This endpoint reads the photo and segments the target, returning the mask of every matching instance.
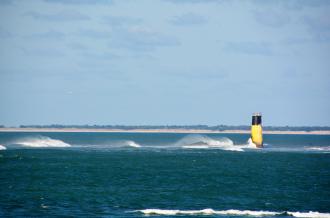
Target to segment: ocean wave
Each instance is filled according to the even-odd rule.
[[[205,135],[196,134],[192,134],[186,136],[177,142],[175,145],[183,148],[196,149],[202,149],[215,148],[224,150],[235,151],[244,151],[241,147],[234,145],[233,141],[230,139],[226,137],[224,137],[216,139],[211,138]]]
[[[235,144],[231,139],[226,137],[212,136],[200,134],[189,134],[178,140],[170,143],[155,141],[155,143],[148,142],[141,144],[131,139],[110,139],[100,140],[90,144],[86,141],[70,144],[59,139],[55,139],[45,136],[34,136],[17,138],[9,143],[6,143],[6,147],[0,144],[0,150],[20,147],[41,148],[50,148],[73,147],[73,149],[101,149],[105,151],[113,149],[125,149],[129,148],[136,149],[140,148],[146,150],[156,150],[163,149],[167,150],[196,149],[206,149],[204,150],[214,149],[239,152],[250,151],[277,152],[287,152],[310,153],[330,153],[330,146],[323,145],[303,146],[275,145],[267,144],[262,148],[257,148],[250,138],[248,139],[246,143]]]
[[[27,147],[37,148],[41,148],[50,147],[48,148],[55,147],[71,147],[71,145],[60,140],[54,139],[48,137],[42,136],[38,136],[36,137],[32,137],[19,139],[14,142],[14,144],[16,144]]]
[[[97,144],[77,145],[73,145],[74,148],[80,148],[78,147],[85,149],[96,149],[109,150],[113,149],[130,148],[140,148],[141,146],[141,145],[134,141],[130,140],[116,140],[114,141],[106,141],[105,143]]]
[[[122,141],[117,142],[117,144],[125,147],[127,147],[125,146],[139,148],[142,146],[134,141],[130,140],[124,140]]]
[[[239,151],[241,152],[246,150],[244,149],[258,149],[254,143],[252,141],[250,137],[246,144],[234,144],[234,142],[230,139],[226,137],[223,137],[215,139],[204,135],[196,134],[198,135],[189,135],[178,141],[176,144],[177,145],[181,146],[182,148],[197,149],[218,149],[230,151]]]
[[[138,210],[134,212],[140,212],[147,215],[239,215],[260,216],[272,216],[280,214],[281,213],[266,211],[260,211],[240,210],[232,210],[234,209],[228,210],[221,210],[219,211],[211,209],[193,210],[172,210],[152,209],[147,209],[143,210]]]
[[[330,149],[330,146],[313,146],[309,147],[304,147],[305,150],[314,151],[328,151],[329,153]]]
[[[250,216],[259,217],[266,216],[289,215],[294,217],[317,218],[330,218],[330,213],[323,213],[310,211],[308,212],[281,212],[263,211],[241,210],[232,209],[228,210],[215,210],[211,209],[193,210],[175,210],[155,209],[146,209],[142,210],[137,210],[132,212],[138,212],[142,213],[146,215],[168,215],[166,216],[175,215],[216,215],[239,216]]]
[[[302,147],[296,146],[276,146],[270,145],[270,146],[262,148],[260,149],[268,152],[279,152],[298,153],[319,153],[323,154],[330,153],[330,146],[310,146],[312,147],[306,146],[300,146]]]
[[[295,217],[310,218],[330,218],[330,213],[323,213],[310,211],[308,212],[285,212],[288,214]]]
[[[192,145],[196,144],[197,145],[202,144],[200,145],[218,146],[230,146],[234,145],[233,141],[228,138],[224,137],[221,138],[216,140],[205,135],[195,134],[191,134],[184,137],[177,142],[178,145]]]
[[[257,148],[256,144],[254,144],[251,137],[250,137],[247,142],[247,144],[248,146]]]

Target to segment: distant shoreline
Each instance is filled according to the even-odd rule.
[[[221,131],[217,130],[190,129],[132,129],[128,130],[118,129],[101,129],[79,128],[0,128],[0,132],[97,132],[129,133],[198,133],[202,134],[211,133],[215,133],[222,134],[220,133],[233,134],[250,134],[250,130],[225,130]],[[308,135],[330,135],[330,131],[326,130],[316,131],[269,131],[266,130],[262,132],[265,134],[284,134],[299,135],[303,134]]]

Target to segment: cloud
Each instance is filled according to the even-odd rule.
[[[293,3],[291,4],[294,4],[298,6],[301,5],[299,6],[316,7],[328,6],[330,5],[330,1],[328,0],[312,0],[314,1],[306,0],[296,0],[291,2]],[[289,0],[288,2],[290,2]]]
[[[65,55],[62,51],[52,48],[38,48],[40,49],[35,48],[31,49],[23,48],[21,49],[25,55],[33,56],[44,57],[56,58],[65,56]]]
[[[255,42],[229,42],[227,43],[226,43],[223,49],[224,49],[224,51],[232,53],[237,53],[253,55],[263,55],[268,56],[273,54],[272,50],[269,43],[267,43],[261,42],[263,43]]]
[[[282,12],[276,12],[272,10],[264,10],[262,11],[255,11],[254,13],[254,17],[257,22],[262,25],[271,27],[276,28],[282,27],[290,22],[290,17],[286,14]]]
[[[95,39],[109,39],[111,35],[111,32],[106,31],[102,31],[91,29],[83,29],[81,30],[76,34],[81,37],[85,37]]]
[[[80,51],[84,51],[89,50],[88,47],[81,43],[76,42],[72,42],[72,43],[67,44],[67,47],[73,50]]]
[[[252,1],[257,5],[260,6],[264,6],[279,7],[277,6],[290,10],[300,10],[304,8],[311,7],[319,7],[328,6],[330,5],[330,1],[328,0],[278,0],[274,1],[268,0],[270,1],[260,0],[256,0]]]
[[[110,0],[43,0],[46,2],[52,3],[69,4],[110,4],[114,1]]]
[[[319,31],[329,31],[330,29],[330,15],[328,14],[322,14],[316,17],[307,16],[303,17],[303,22],[311,29]]]
[[[306,26],[308,30],[312,35],[315,40],[316,41],[325,42],[329,42],[330,40],[330,15],[328,14],[320,14],[314,17],[310,16],[304,16],[302,19],[302,23]]]
[[[118,27],[114,28],[110,31],[102,31],[91,29],[84,29],[79,31],[78,34],[81,37],[86,37],[97,40],[96,39],[108,41],[109,47],[117,49],[122,49],[132,51],[150,51],[154,50],[158,47],[162,47],[175,46],[179,45],[180,43],[177,38],[172,36],[157,32],[145,27],[139,26],[132,27]]]
[[[51,14],[47,14],[36,12],[28,12],[24,14],[27,16],[29,16],[35,18],[33,19],[48,21],[56,22],[75,21],[89,20],[90,18],[90,17],[79,12],[75,11],[62,11],[60,12],[59,12]]]
[[[208,3],[221,2],[221,0],[162,0],[165,1],[178,4],[183,4],[188,3],[192,4],[199,3]]]
[[[200,15],[193,13],[187,13],[182,15],[174,17],[170,22],[175,25],[183,26],[196,25],[201,25],[206,23],[207,21],[208,20],[204,17]]]
[[[176,71],[166,74],[172,77],[176,77],[180,79],[191,80],[206,80],[217,81],[222,80],[228,77],[228,74],[223,71],[225,70],[221,69],[210,69],[206,67],[194,67],[194,69],[189,69],[178,71]]]
[[[13,2],[13,0],[1,0],[0,2],[0,6],[2,6],[11,5]]]
[[[135,28],[122,29],[116,29],[110,40],[110,46],[112,47],[125,49],[133,51],[150,51],[154,50],[158,47],[178,46],[180,43],[177,38],[157,32],[155,32],[147,28],[141,27],[133,27]]]
[[[96,60],[100,60],[104,61],[117,59],[121,58],[120,56],[113,53],[107,52],[101,52],[93,53],[87,52],[89,53],[83,53],[82,56],[83,56],[89,59],[89,60],[91,59]]]
[[[282,40],[281,42],[287,45],[300,45],[320,43],[329,43],[330,41],[330,15],[326,14],[319,13],[312,16],[311,15],[307,16],[307,15],[300,18],[300,24],[302,24],[305,28],[307,32],[308,33],[298,35],[298,34],[289,38]]]
[[[142,21],[142,19],[138,18],[125,17],[119,16],[104,16],[103,19],[103,23],[108,24],[112,26],[117,26],[132,25],[136,25],[141,23]]]
[[[0,27],[0,38],[4,39],[8,38],[12,38],[13,36],[13,34],[6,30]]]
[[[52,30],[50,31],[49,31],[41,33],[34,33],[28,36],[28,38],[41,39],[60,40],[65,38],[65,34],[61,32]]]
[[[299,45],[303,44],[304,45],[308,43],[313,43],[316,41],[313,38],[309,37],[310,38],[306,37],[292,37],[290,38],[286,38],[288,39],[281,40],[281,44],[282,43],[286,45]]]

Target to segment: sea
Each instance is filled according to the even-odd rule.
[[[195,134],[173,133],[111,133],[89,132],[0,132],[0,217],[214,217],[272,217],[276,218],[289,217],[330,217],[330,135],[294,135],[264,134],[264,148],[258,149],[249,140],[249,134]]]

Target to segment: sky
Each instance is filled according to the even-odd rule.
[[[263,112],[263,125],[290,126],[330,126],[330,0],[253,0],[247,1],[231,0],[87,0],[0,0],[0,124],[10,126],[35,124],[164,125],[192,125],[196,124],[215,125],[250,125],[252,112]]]

